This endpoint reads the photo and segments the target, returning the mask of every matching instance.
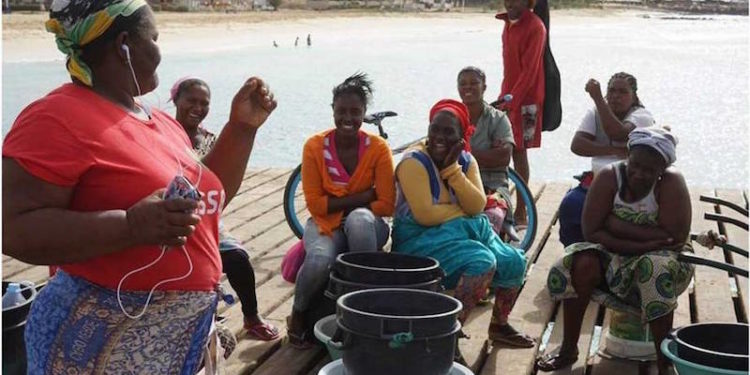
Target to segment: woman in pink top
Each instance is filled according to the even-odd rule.
[[[154,16],[145,0],[54,0],[46,27],[55,35],[58,48],[65,53],[72,83],[65,84],[23,109],[3,142],[3,253],[31,264],[62,266],[37,297],[28,316],[25,335],[30,373],[169,373],[194,374],[198,369],[217,302],[216,288],[221,271],[218,243],[218,214],[238,190],[257,131],[277,105],[261,79],[249,78],[234,97],[229,119],[211,152],[201,160],[194,157],[189,140],[178,123],[165,113],[139,103],[135,98],[156,89],[159,80],[155,72],[160,60]],[[187,198],[164,199],[166,186],[178,176]]]

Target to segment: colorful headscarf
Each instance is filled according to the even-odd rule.
[[[50,18],[45,24],[47,31],[55,34],[57,47],[62,52],[67,55],[66,67],[72,76],[88,86],[93,86],[91,69],[81,60],[81,48],[102,35],[110,27],[115,19],[120,16],[129,16],[142,7],[147,5],[146,0],[54,0],[51,5]]]
[[[658,152],[664,158],[667,167],[676,161],[676,146],[678,142],[677,138],[670,133],[667,129],[656,127],[649,127],[647,128],[637,128],[630,132],[628,138],[628,149],[640,145],[647,146]]]
[[[471,150],[470,141],[476,127],[470,122],[470,118],[467,107],[462,102],[451,99],[444,99],[437,102],[431,109],[429,115],[429,121],[431,122],[437,113],[444,111],[450,112],[457,117],[463,130],[464,148],[465,151],[470,152]]]

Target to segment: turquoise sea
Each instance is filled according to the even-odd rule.
[[[272,23],[256,25],[253,33],[228,37],[228,43],[219,32],[216,44],[165,43],[159,72],[162,83],[155,92],[144,97],[147,102],[173,113],[174,107],[167,102],[169,86],[178,78],[191,73],[209,81],[213,94],[211,110],[205,125],[217,132],[226,120],[232,95],[249,75],[259,75],[268,81],[280,105],[261,131],[249,167],[291,167],[299,163],[305,136],[332,126],[331,88],[356,71],[366,71],[375,82],[375,97],[368,110],[394,110],[400,115],[385,122],[393,146],[426,134],[428,108],[437,100],[446,97],[458,97],[455,85],[456,73],[467,64],[484,68],[488,77],[487,100],[497,96],[502,78],[501,23],[488,13],[449,18],[399,17],[373,17],[299,22],[289,29]],[[750,109],[748,101],[748,18],[731,16],[689,16],[631,11],[609,17],[552,15],[551,44],[562,75],[563,122],[559,130],[544,135],[542,148],[530,152],[532,180],[572,181],[571,176],[589,167],[589,161],[569,152],[570,140],[586,110],[593,105],[583,87],[591,77],[605,83],[614,72],[627,71],[638,77],[640,99],[662,125],[670,125],[679,138],[677,166],[683,170],[690,186],[748,188],[748,132]],[[3,59],[2,131],[4,136],[24,106],[68,79],[61,58],[48,59]],[[313,46],[303,46],[306,33],[312,33]],[[300,35],[301,46],[293,47],[294,36]],[[280,46],[274,49],[271,40],[277,40]]]

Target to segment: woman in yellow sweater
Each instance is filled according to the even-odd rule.
[[[526,260],[523,252],[502,242],[492,229],[487,216],[483,215],[486,199],[476,160],[471,154],[470,141],[474,128],[471,124],[466,106],[458,101],[447,99],[436,103],[430,111],[430,123],[426,142],[406,152],[396,171],[396,180],[399,187],[393,231],[393,249],[397,252],[436,258],[448,277],[443,281],[446,288],[455,290],[454,296],[464,304],[458,319],[463,323],[476,303],[484,296],[488,286],[493,285],[496,289],[492,319],[488,331],[490,339],[519,347],[533,347],[534,339],[515,330],[508,322],[508,316],[524,278]]]
[[[311,338],[308,329],[311,322],[304,322],[305,313],[316,294],[325,286],[329,271],[337,255],[345,251],[372,252],[382,248],[388,239],[389,227],[382,217],[391,216],[394,210],[395,194],[392,156],[387,144],[381,137],[360,130],[372,89],[366,74],[359,73],[350,77],[333,89],[333,112],[335,127],[312,136],[306,141],[303,152],[302,173],[302,182],[305,199],[311,216],[306,225],[303,237],[306,254],[304,262],[297,276],[294,303],[288,327],[290,343],[297,347],[306,347]]]

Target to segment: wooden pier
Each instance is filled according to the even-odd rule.
[[[462,352],[476,374],[528,375],[536,373],[533,364],[536,356],[557,349],[562,338],[562,308],[548,297],[545,285],[548,271],[563,251],[558,235],[557,210],[563,196],[572,183],[534,183],[530,188],[535,195],[539,224],[536,239],[528,253],[529,260],[526,281],[509,319],[516,328],[537,338],[542,345],[529,349],[517,349],[494,345],[487,341],[487,329],[491,313],[491,305],[478,306],[463,329],[472,337],[460,341]],[[238,194],[225,211],[225,225],[247,247],[256,275],[259,312],[285,333],[286,328],[285,317],[290,313],[293,299],[294,285],[283,280],[280,273],[281,260],[289,247],[297,241],[285,221],[282,205],[284,188],[291,169],[270,169],[248,171]],[[225,374],[275,375],[316,374],[330,359],[322,346],[305,351],[295,350],[281,339],[270,342],[251,340],[243,330],[242,312],[238,303],[231,306],[219,305],[219,314],[227,318],[227,325],[238,337],[238,346],[224,365]],[[698,322],[747,322],[748,304],[748,280],[713,268],[696,266],[695,278],[688,292],[681,295],[675,315],[675,326]],[[579,346],[579,361],[571,367],[553,374],[656,374],[654,364],[608,358],[596,354],[605,341],[602,333],[608,322],[606,309],[592,303],[586,313]],[[731,244],[748,249],[748,233],[731,225],[721,225],[702,219],[705,212],[734,216],[738,214],[698,200],[700,195],[715,195],[747,208],[747,193],[739,190],[705,190],[695,189],[691,191],[693,214],[692,233],[714,228],[727,235]],[[47,281],[49,268],[26,264],[3,255],[3,281],[29,280],[38,284]],[[696,255],[715,260],[732,263],[747,269],[749,259],[717,249],[709,250],[695,244]],[[232,291],[224,276],[225,291]]]

